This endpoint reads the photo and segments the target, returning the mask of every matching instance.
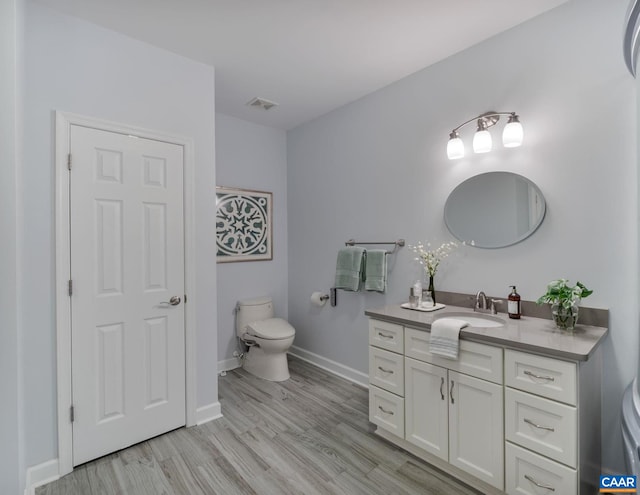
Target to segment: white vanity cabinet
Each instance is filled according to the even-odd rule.
[[[428,345],[429,333],[423,331],[371,319],[369,328],[370,344],[369,351],[370,421],[379,427],[501,490],[504,485],[504,462],[502,349],[473,342],[462,342],[458,361],[431,355]],[[404,342],[404,349],[399,348],[398,342]]]
[[[461,342],[459,359],[451,360],[429,353],[429,333],[405,327],[405,440],[417,446],[499,489],[503,488],[504,459],[502,363],[502,349],[474,342]]]
[[[497,339],[482,341],[461,339],[458,360],[451,360],[429,353],[430,333],[421,327],[425,318],[417,315],[414,329],[405,316],[402,324],[376,318],[369,310],[369,353],[370,421],[377,425],[377,434],[487,494],[538,495],[544,493],[582,495],[596,492],[600,471],[601,353],[593,347],[586,356],[575,354],[576,359],[566,358],[550,346],[549,355],[518,348],[505,337],[503,344]],[[522,322],[502,330],[520,335]],[[540,332],[545,339],[549,339],[543,319]],[[607,333],[600,329],[596,342]]]

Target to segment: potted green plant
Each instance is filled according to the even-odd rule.
[[[552,317],[558,329],[572,331],[577,323],[579,312],[579,304],[582,299],[592,294],[593,290],[588,289],[585,285],[578,281],[575,286],[570,286],[568,279],[560,279],[550,282],[547,286],[546,293],[541,296],[537,301],[538,304],[551,303]]]

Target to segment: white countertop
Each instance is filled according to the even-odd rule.
[[[524,316],[519,319],[510,319],[506,313],[498,313],[497,317],[505,321],[504,326],[491,328],[473,327],[464,327],[460,333],[460,339],[494,344],[509,348],[522,350],[575,361],[587,361],[608,333],[608,328],[577,324],[572,334],[558,329],[552,320]],[[475,314],[472,309],[450,305],[433,312],[424,312],[402,308],[398,304],[365,310],[366,316],[430,332],[431,323],[437,318],[451,312]]]

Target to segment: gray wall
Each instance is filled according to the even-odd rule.
[[[230,360],[236,347],[235,324],[233,310],[238,300],[267,295],[273,296],[276,315],[284,318],[288,317],[287,237],[286,132],[276,129],[254,124],[218,113],[216,117],[216,185],[273,192],[273,260],[219,264],[217,268],[218,298],[218,361]]]
[[[23,2],[19,0],[2,0],[0,4],[0,87],[0,165],[0,254],[0,339],[0,395],[2,402],[0,409],[0,494],[18,494],[24,485],[24,470],[23,466],[20,383],[20,350],[18,326],[18,277],[17,268],[19,256],[17,246],[19,231],[17,185],[19,179],[21,111],[20,103],[21,65]]]
[[[54,268],[54,203],[53,192],[54,110],[61,110],[191,137],[195,140],[195,157],[196,289],[197,391],[197,406],[204,406],[217,402],[216,276],[214,211],[215,207],[215,140],[214,71],[212,67],[192,61],[80,20],[60,14],[31,1],[27,7],[26,28],[25,146],[23,192],[22,287],[20,313],[25,344],[24,361],[24,397],[27,465],[31,466],[57,457]]]
[[[297,330],[296,346],[361,372],[367,371],[367,322],[364,309],[406,300],[411,281],[421,274],[407,247],[391,259],[389,290],[385,295],[340,292],[338,308],[312,309],[308,300],[312,291],[332,286],[337,251],[348,238],[371,240],[405,238],[410,244],[424,239],[438,244],[450,238],[443,221],[443,206],[450,191],[466,178],[486,171],[505,170],[524,175],[538,184],[547,200],[548,213],[538,232],[524,242],[507,248],[491,250],[464,248],[444,263],[436,276],[436,289],[471,293],[481,289],[494,296],[506,296],[514,283],[525,300],[536,300],[550,280],[561,277],[580,280],[596,291],[583,305],[610,308],[610,336],[604,345],[603,436],[603,461],[605,468],[624,472],[619,419],[622,391],[635,375],[638,352],[638,280],[637,137],[635,84],[623,64],[621,42],[627,1],[580,0],[569,3],[298,128],[288,132],[289,318]],[[495,151],[484,155],[469,154],[460,161],[447,161],[446,146],[450,130],[470,117],[486,111],[518,111],[526,132],[523,147],[503,150],[499,140],[504,121],[493,130]],[[471,149],[473,125],[461,131],[467,150]]]

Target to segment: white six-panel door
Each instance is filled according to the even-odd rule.
[[[77,465],[181,426],[185,424],[184,248],[183,209],[183,146],[73,125],[70,131],[72,166],[70,178],[71,270],[72,394],[75,416],[73,424],[73,464]]]

